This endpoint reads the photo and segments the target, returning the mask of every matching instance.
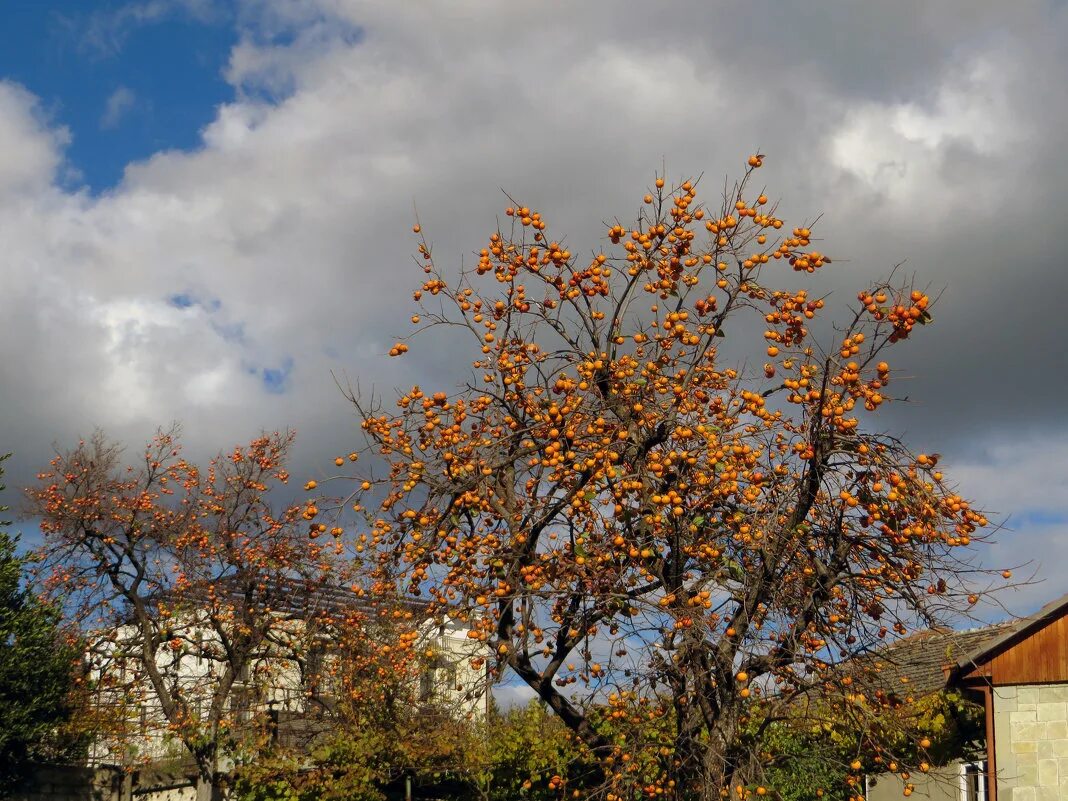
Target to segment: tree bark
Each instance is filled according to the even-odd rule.
[[[196,794],[196,801],[222,801],[223,796],[221,788],[219,784],[217,775],[206,775],[198,771],[197,775],[195,788]]]

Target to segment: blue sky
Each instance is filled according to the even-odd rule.
[[[74,1],[7,0],[0,5],[0,78],[13,80],[37,96],[52,125],[67,126],[72,137],[68,150],[69,184],[83,185],[98,193],[120,182],[125,165],[163,150],[196,148],[201,129],[213,119],[216,106],[233,98],[233,90],[222,76],[231,47],[237,42],[237,30],[223,4],[207,16],[178,7]],[[130,13],[140,7],[142,14]]]

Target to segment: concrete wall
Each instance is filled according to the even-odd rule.
[[[1068,684],[995,687],[993,702],[999,801],[1063,801],[1068,798]]]
[[[945,767],[935,768],[926,774],[913,773],[908,781],[915,787],[909,801],[960,801],[960,773],[961,769],[959,764],[952,764]],[[865,801],[902,801],[904,782],[897,774],[882,774],[868,777],[868,792]]]

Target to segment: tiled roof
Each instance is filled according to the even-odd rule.
[[[922,631],[897,641],[864,659],[862,663],[876,671],[875,683],[887,691],[901,696],[908,695],[918,698],[945,689],[951,671],[962,658],[981,649],[1015,624],[1009,622],[963,631],[944,629]]]
[[[863,665],[876,668],[874,683],[887,691],[918,698],[944,688],[959,675],[1038,627],[1063,614],[1068,607],[1068,594],[1053,601],[1034,614],[1028,617],[964,631],[944,629],[923,631],[895,642],[860,661]]]

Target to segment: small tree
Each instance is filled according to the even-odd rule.
[[[336,718],[336,728],[307,753],[277,750],[253,757],[240,767],[234,796],[240,801],[311,800],[331,798],[382,801],[402,793],[406,779],[411,780],[418,798],[506,801],[522,797],[536,801],[557,797],[560,777],[587,775],[590,766],[582,761],[585,750],[565,726],[537,701],[501,714],[494,710],[486,720],[466,721],[423,706],[410,697],[404,705],[376,710],[369,701],[404,692],[411,683],[399,684],[384,675],[367,694],[361,693],[358,713],[352,706],[347,714]]]
[[[514,203],[470,268],[450,277],[437,268],[425,238],[418,245],[424,273],[414,323],[471,336],[473,380],[452,392],[410,388],[390,410],[353,393],[371,458],[360,463],[388,467],[357,474],[343,505],[367,514],[367,539],[355,557],[374,575],[379,593],[419,593],[441,612],[467,620],[492,653],[490,676],[516,673],[598,757],[607,800],[657,796],[693,799],[768,792],[768,769],[782,763],[759,746],[763,732],[749,726],[759,700],[764,728],[807,709],[848,708],[866,753],[910,766],[885,733],[887,701],[877,685],[834,668],[913,629],[965,612],[978,599],[971,555],[987,519],[948,485],[933,454],[915,453],[895,437],[861,425],[890,400],[895,373],[883,355],[931,321],[929,293],[907,282],[880,282],[859,292],[856,305],[820,344],[813,333],[826,304],[804,280],[830,264],[807,224],[790,229],[763,192],[749,190],[762,156],[753,156],[744,177],[711,209],[699,203],[697,180],[670,187],[658,177],[634,223],[607,222],[604,239],[585,258],[553,236],[540,213]],[[611,708],[612,730],[597,726],[602,703]],[[850,762],[850,781],[857,783],[862,761]],[[398,341],[390,354],[403,356],[410,344]]]
[[[486,769],[483,798],[487,801],[506,801],[510,799],[523,798],[540,801],[559,797],[559,784],[567,778],[571,787],[582,787],[582,780],[590,775],[592,766],[587,749],[559,719],[537,698],[524,706],[492,714],[484,742]]]
[[[77,743],[62,740],[62,731],[74,710],[74,695],[79,653],[60,628],[60,613],[56,607],[44,604],[24,586],[25,560],[17,555],[17,540],[2,529],[8,522],[0,520],[0,797],[13,789],[24,779],[32,762],[71,758],[77,754]],[[0,455],[0,479],[3,475],[3,462],[9,455]],[[0,516],[9,508],[0,504]]]
[[[234,752],[240,725],[253,710],[258,686],[292,682],[305,664],[309,627],[324,610],[316,602],[330,575],[331,548],[308,544],[300,507],[275,508],[271,495],[289,480],[283,465],[293,436],[278,434],[263,436],[216,459],[204,470],[181,458],[175,430],[160,433],[145,450],[140,468],[122,466],[121,449],[99,434],[55,458],[37,486],[28,490],[31,513],[40,517],[45,543],[41,551],[43,584],[64,599],[90,640],[98,700],[120,707],[109,749],[130,758],[157,756],[159,737],[175,737],[197,766],[199,799],[219,795],[220,761]],[[300,684],[289,688],[302,696]]]

